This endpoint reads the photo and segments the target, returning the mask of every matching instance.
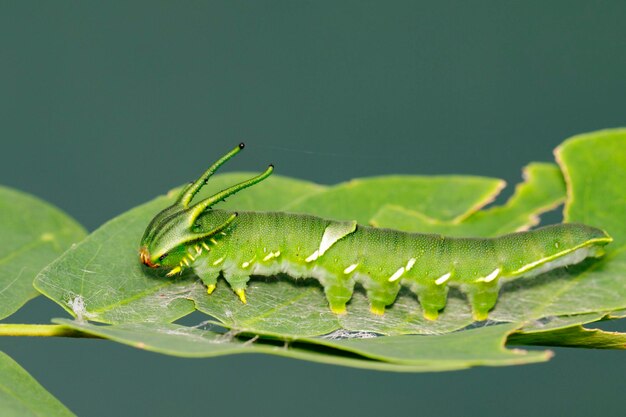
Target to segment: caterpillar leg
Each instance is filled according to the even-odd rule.
[[[202,272],[195,270],[194,272],[197,274],[203,283],[207,288],[207,292],[209,295],[215,290],[217,282],[219,275],[219,271],[206,271]]]
[[[351,299],[353,292],[354,283],[345,282],[344,285],[332,285],[324,286],[324,289],[327,300],[328,300],[331,311],[335,314],[346,314],[346,303]]]
[[[464,291],[467,295],[472,309],[472,314],[475,321],[480,321],[488,319],[488,313],[496,304],[499,291],[498,279],[493,281],[486,283],[478,283],[471,286],[464,287]]]
[[[246,275],[233,275],[225,273],[224,277],[231,287],[234,292],[238,296],[242,303],[246,304],[247,302],[245,291],[248,282],[250,277]]]
[[[422,307],[424,319],[435,321],[438,317],[440,309],[441,310],[446,306],[449,286],[444,285],[423,285],[413,289]]]
[[[391,305],[395,300],[400,289],[399,283],[394,285],[390,284],[381,285],[379,282],[373,281],[364,284],[368,298],[370,302],[370,312],[376,315],[383,315],[385,311],[386,306]]]

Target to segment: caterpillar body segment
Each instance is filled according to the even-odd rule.
[[[467,295],[475,320],[484,320],[496,303],[500,285],[503,280],[535,275],[555,268],[580,262],[585,258],[602,256],[603,247],[612,240],[603,230],[580,224],[561,224],[490,238],[455,238],[434,234],[409,233],[358,225],[354,222],[339,222],[308,215],[274,212],[241,211],[236,213],[213,209],[213,205],[222,199],[262,180],[271,174],[271,167],[261,175],[223,191],[190,207],[193,196],[218,167],[243,148],[242,144],[215,164],[197,181],[184,189],[175,203],[157,215],[147,228],[141,243],[140,259],[146,266],[170,268],[169,276],[190,268],[205,284],[209,294],[216,288],[218,276],[222,275],[242,301],[246,303],[245,290],[251,275],[272,276],[283,272],[294,278],[313,277],[321,283],[331,310],[337,314],[344,314],[357,282],[365,288],[372,313],[383,314],[386,307],[393,303],[402,285],[416,293],[426,319],[434,320],[445,306],[449,287],[457,286]]]

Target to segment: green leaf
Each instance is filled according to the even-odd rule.
[[[521,332],[512,334],[508,340],[508,344],[515,345],[532,345],[551,346],[592,348],[605,349],[626,349],[626,334],[618,332],[610,332],[598,329],[587,329],[580,325],[543,332],[535,332],[529,333]]]
[[[585,328],[583,325],[600,321],[624,318],[625,310],[613,312],[592,313],[568,316],[551,317],[549,321],[543,322],[541,320],[532,322],[518,330],[509,337],[508,344],[519,345],[567,346],[571,347],[602,348],[621,349],[625,348],[624,341],[626,334],[618,332],[612,332]]]
[[[16,311],[29,300],[39,294],[32,285],[35,275],[45,266],[61,254],[73,243],[82,240],[86,233],[80,225],[60,210],[30,195],[8,188],[0,186],[0,319],[7,317]]]
[[[538,351],[508,350],[504,346],[507,337],[517,326],[513,324],[502,324],[494,326],[488,326],[440,335],[421,336],[413,335],[393,336],[369,338],[347,338],[338,340],[314,339],[315,342],[329,347],[340,348],[374,359],[409,365],[441,361],[463,364],[468,366],[485,365],[510,365],[546,361],[552,356],[550,351]]]
[[[138,348],[175,356],[190,357],[212,357],[229,354],[264,353],[331,364],[378,370],[412,372],[462,369],[473,366],[498,366],[531,363],[546,361],[552,354],[548,351],[509,350],[503,346],[506,338],[515,328],[509,325],[493,326],[440,336],[407,336],[372,338],[350,338],[336,339],[330,338],[307,339],[297,342],[285,344],[257,339],[243,339],[234,334],[219,334],[211,331],[165,323],[132,323],[103,326],[63,319],[54,319],[55,322],[77,330]]]
[[[452,236],[489,237],[517,231],[525,230],[539,223],[538,216],[544,212],[553,209],[564,201],[566,192],[564,179],[559,168],[555,164],[541,163],[531,163],[523,171],[524,182],[517,186],[514,194],[505,205],[491,208],[473,213],[461,222],[455,221],[444,221],[433,218],[417,211],[391,205],[385,205],[371,218],[371,223],[378,227],[392,228],[411,232],[436,233]]]
[[[579,222],[605,229],[615,239],[607,248],[607,253],[601,260],[585,262],[581,265],[560,270],[538,277],[536,284],[523,293],[524,301],[529,303],[534,315],[554,316],[618,310],[626,307],[626,221],[626,195],[623,190],[623,184],[626,179],[626,130],[608,130],[577,136],[567,141],[556,150],[556,157],[564,173],[568,188],[569,199],[564,212],[565,222]]]
[[[237,331],[273,339],[294,340],[306,350],[319,349],[316,345],[342,350],[350,348],[351,353],[378,360],[412,364],[385,341],[403,340],[410,352],[413,342],[451,336],[458,345],[472,334],[478,340],[489,335],[493,327],[512,330],[523,327],[525,332],[549,334],[553,331],[598,319],[610,312],[626,308],[624,262],[619,260],[625,243],[619,237],[624,227],[623,205],[610,205],[596,222],[586,208],[601,207],[595,203],[613,197],[623,202],[618,180],[612,177],[615,171],[624,179],[626,141],[622,132],[604,132],[581,141],[588,145],[577,151],[587,155],[602,155],[602,163],[590,167],[588,163],[561,157],[559,162],[567,174],[568,188],[575,197],[567,202],[567,213],[575,212],[580,204],[587,223],[608,229],[616,238],[606,257],[599,261],[591,260],[567,269],[562,269],[530,279],[513,280],[503,286],[497,306],[490,314],[490,320],[512,323],[467,330],[472,321],[466,297],[453,288],[443,314],[434,322],[424,320],[416,298],[404,290],[383,317],[370,314],[364,294],[356,291],[345,316],[336,316],[330,313],[320,286],[316,281],[294,281],[285,277],[252,280],[248,292],[248,304],[244,306],[223,282],[210,297],[198,280],[189,275],[173,281],[146,274],[137,261],[137,242],[153,215],[172,201],[172,197],[158,199],[128,212],[108,223],[40,274],[36,283],[38,288],[67,309],[70,302],[78,317],[102,322],[123,323],[138,321],[169,322],[193,310],[192,300],[197,308],[217,319],[219,323]],[[275,196],[281,193],[279,186],[269,194],[260,186],[251,188],[247,205],[235,198],[228,202],[238,209],[268,209],[311,212],[318,209],[324,217],[363,219],[375,215],[386,203],[411,204],[404,200],[407,193],[419,194],[416,183],[436,196],[429,200],[424,193],[416,205],[403,208],[420,211],[441,224],[479,229],[480,224],[485,225],[484,234],[532,224],[537,214],[557,204],[562,198],[563,180],[551,164],[531,164],[526,181],[507,204],[480,212],[475,209],[486,203],[500,183],[494,180],[478,194],[475,180],[466,181],[461,177],[434,178],[431,184],[424,178],[378,178],[344,184],[324,190],[316,186],[299,197],[298,192],[306,188],[299,181],[283,179],[285,188],[295,192],[278,203]],[[338,332],[395,335],[356,342],[331,341],[314,336]],[[601,188],[601,194],[586,188],[584,183],[594,183],[599,178],[611,178],[615,186]],[[487,359],[493,351],[481,346],[472,360],[479,358],[481,349]],[[212,182],[212,190],[222,188],[227,182]],[[563,144],[560,156],[572,142],[579,145],[580,139]],[[374,186],[369,197],[363,182]],[[444,181],[448,191],[436,190]],[[460,200],[451,195],[450,189],[457,190]],[[391,188],[403,190],[399,195],[389,192]],[[403,336],[403,334],[421,334],[429,337]],[[604,146],[610,147],[608,151],[598,151]],[[330,354],[337,360],[334,349]],[[577,220],[570,213],[568,219]]]
[[[568,200],[564,213],[565,221],[583,223],[606,229],[615,241],[607,247],[607,254],[601,261],[593,263],[586,269],[571,268],[563,286],[552,287],[554,304],[552,308],[544,310],[548,314],[564,314],[558,306],[575,303],[580,306],[579,311],[599,311],[597,319],[607,316],[616,318],[624,315],[623,309],[626,304],[626,221],[626,195],[623,191],[623,185],[626,180],[626,129],[611,129],[575,136],[558,147],[555,153],[568,185]],[[541,342],[546,345],[562,345],[565,334],[567,343],[579,346],[602,348],[611,343],[619,345],[623,339],[623,335],[584,329],[580,325],[543,332],[533,340],[534,344]],[[566,318],[569,325],[587,324],[586,315],[581,315],[578,322],[576,316]],[[524,328],[525,332],[534,329],[540,330],[542,326],[529,326]],[[522,340],[519,336],[515,336],[518,341]],[[531,301],[537,298],[534,294]]]
[[[383,177],[363,178],[353,180],[333,186],[325,192],[309,196],[286,206],[286,211],[312,214],[321,217],[342,220],[355,220],[361,224],[367,224],[381,207],[387,204],[395,205],[418,211],[430,217],[441,220],[458,221],[468,216],[493,200],[505,184],[502,180],[481,177],[461,176],[434,176],[430,177],[412,176],[387,176]]]
[[[568,185],[569,203],[566,207],[564,212],[565,222],[580,222],[607,230],[616,241],[608,248],[613,252],[620,252],[626,245],[626,195],[624,188],[626,177],[626,129],[614,129],[589,133],[576,136],[566,141],[555,150],[556,159],[562,169]]]
[[[591,323],[608,318],[608,312],[599,312],[597,313],[591,313],[559,316],[555,316],[529,322],[519,329],[521,331],[527,334],[538,332],[547,333],[552,330],[558,330],[578,325]]]
[[[30,374],[4,353],[0,351],[0,408],[2,417],[70,417],[75,415],[40,385]]]
[[[177,189],[150,202],[135,208],[109,221],[41,272],[35,281],[35,287],[76,317],[111,323],[139,321],[173,321],[194,311],[195,307],[189,294],[198,289],[200,284],[188,276],[176,280],[154,275],[148,275],[138,260],[139,241],[150,219],[158,212],[173,202],[179,190]],[[324,187],[311,183],[275,176],[237,196],[238,197],[220,204],[225,208],[233,205],[240,209],[279,210],[288,202],[322,191]],[[197,199],[253,176],[247,173],[215,175]]]
[[[626,305],[626,194],[623,189],[626,178],[626,129],[603,131],[576,136],[563,144],[555,152],[558,161],[562,168],[568,184],[570,203],[565,207],[564,217],[566,222],[579,222],[606,229],[615,241],[607,247],[607,254],[601,262],[596,263],[577,278],[579,285],[565,288],[560,297],[567,300],[577,297],[603,297],[614,310],[623,309]],[[605,288],[609,291],[596,291],[597,287]]]

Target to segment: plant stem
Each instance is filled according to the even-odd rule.
[[[19,324],[0,323],[0,336],[22,336],[45,337],[75,337],[90,338],[97,337],[70,328],[62,325]]]

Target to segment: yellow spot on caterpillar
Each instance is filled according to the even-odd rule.
[[[370,305],[370,312],[373,314],[380,316],[384,315],[385,310],[384,306],[376,306],[372,305],[371,307]]]
[[[485,277],[482,277],[476,280],[476,282],[484,282],[488,283],[492,281],[497,278],[498,274],[500,273],[500,269],[498,268],[495,269],[495,270]]]
[[[330,306],[331,312],[337,315],[343,315],[347,313],[345,305],[341,306]]]
[[[483,321],[487,319],[488,318],[488,314],[489,313],[485,312],[474,311],[472,315],[473,315],[473,319],[476,321]]]
[[[222,257],[213,262],[213,265],[217,265],[224,261],[224,257]]]
[[[224,232],[220,232],[221,235],[226,236],[228,235]]]
[[[211,295],[216,288],[216,285],[214,284],[212,284],[207,286],[207,294]]]
[[[215,245],[217,245],[217,241],[213,238],[211,238],[210,241]]]
[[[210,247],[204,242],[201,242],[202,247],[208,251],[210,251]]]
[[[243,289],[238,289],[234,291],[236,294],[242,302],[242,303],[247,304],[246,296],[245,294],[245,290]]]
[[[439,315],[438,311],[432,310],[424,310],[423,313],[423,317],[428,320],[433,321],[437,320]]]
[[[186,266],[189,266],[190,265],[188,260],[186,259],[188,258],[183,258],[182,261]]]
[[[311,255],[304,260],[307,262],[311,262],[319,258],[319,253],[317,249],[316,251],[311,254]]]
[[[195,259],[196,259],[193,255],[189,254],[187,256],[191,261],[195,261]]]
[[[405,267],[400,267],[388,280],[389,282],[393,282],[397,280],[403,275],[405,271]]]
[[[182,268],[179,266],[178,266],[174,268],[167,273],[166,276],[170,277],[176,274],[177,273],[182,271]]]
[[[357,268],[359,264],[357,263],[355,263],[345,268],[343,272],[345,273],[343,274],[348,274],[352,272]]]
[[[445,283],[451,276],[451,272],[449,272],[439,277],[436,281],[435,279],[435,284],[437,285],[441,285]]]
[[[410,258],[407,262],[405,269],[407,272],[410,271],[415,264],[416,263],[416,259],[414,258]]]

